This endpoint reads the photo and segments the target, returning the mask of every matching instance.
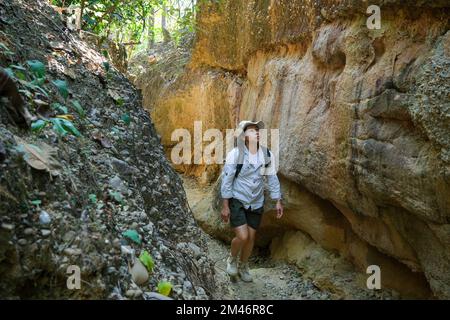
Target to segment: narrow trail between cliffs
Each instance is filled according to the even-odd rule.
[[[268,249],[255,248],[249,262],[250,267],[250,271],[253,277],[253,282],[248,283],[244,282],[240,279],[236,282],[232,282],[226,272],[226,261],[229,251],[229,245],[208,235],[207,245],[209,258],[215,263],[216,280],[218,287],[218,294],[220,299],[235,300],[264,300],[268,299],[275,300],[291,300],[331,299],[331,294],[321,290],[314,285],[312,281],[303,278],[299,271],[296,267],[281,262],[277,262],[270,259]],[[206,195],[208,188],[200,186],[193,178],[183,177],[184,186],[189,204],[191,208]]]

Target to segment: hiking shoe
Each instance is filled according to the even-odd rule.
[[[239,267],[239,274],[241,278],[244,282],[252,282],[253,280],[253,279],[249,271],[248,261],[247,263],[242,263],[242,261]]]
[[[231,276],[236,276],[238,272],[237,267],[237,259],[234,257],[230,255],[227,260],[227,270],[226,268],[227,273]]]

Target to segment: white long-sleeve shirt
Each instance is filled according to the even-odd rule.
[[[256,164],[252,163],[255,161],[254,156],[250,163],[249,150],[244,146],[243,166],[237,178],[235,176],[239,153],[238,148],[235,148],[228,153],[222,173],[222,177],[221,192],[222,198],[227,199],[234,198],[240,201],[246,209],[255,210],[261,208],[264,204],[264,178],[266,177],[267,187],[271,198],[275,200],[281,199],[281,191],[279,181],[275,171],[274,158],[272,153],[270,153],[271,165],[265,169],[265,160],[262,148],[258,149],[256,160]]]

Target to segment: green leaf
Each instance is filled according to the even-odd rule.
[[[43,78],[45,75],[46,69],[45,71],[45,66],[41,61],[37,60],[28,60],[27,63],[29,66],[32,72],[39,78]]]
[[[5,68],[4,70],[8,75],[8,76],[12,78],[15,77],[14,72],[11,68]]]
[[[26,90],[17,90],[27,96],[27,98],[32,99],[33,97],[33,95],[30,91]]]
[[[162,294],[162,295],[169,296],[172,288],[172,284],[170,282],[166,281],[160,281],[158,284],[158,292]]]
[[[118,203],[122,204],[123,202],[123,197],[121,193],[119,192],[111,191],[110,194],[110,196],[114,198]]]
[[[66,134],[70,133],[77,137],[81,136],[80,132],[77,130],[71,121],[61,118],[53,118],[49,120],[53,123],[53,130],[59,134],[63,136],[68,135]]]
[[[33,132],[37,132],[41,130],[46,126],[47,122],[42,120],[37,120],[31,124],[31,128]]]
[[[51,106],[53,109],[63,114],[67,114],[68,112],[68,108],[66,106],[62,105],[59,103],[52,103]]]
[[[53,129],[58,135],[65,136],[68,134],[68,131],[64,128],[59,120],[62,120],[58,118],[53,118],[49,120],[53,123]]]
[[[141,244],[141,240],[139,235],[136,230],[131,230],[131,229],[122,233],[123,236],[131,240],[137,244]]]
[[[21,65],[10,65],[10,69],[11,68],[23,71],[27,71],[28,70]]]
[[[36,90],[41,92],[42,94],[48,98],[49,98],[49,96],[47,92],[42,88],[36,85],[32,85],[34,84],[22,80],[19,82],[28,88],[32,90]]]
[[[94,194],[89,194],[89,196],[88,196],[90,201],[91,201],[92,204],[96,204],[97,202],[97,196]]]
[[[85,112],[80,103],[76,100],[72,100],[71,102],[73,106],[76,111],[82,118],[85,117]]]
[[[16,71],[16,78],[24,81],[26,80],[26,76],[23,72],[19,71]]]
[[[77,137],[81,136],[80,132],[77,129],[73,124],[71,121],[65,119],[59,118],[58,118],[62,123],[63,127],[70,132],[75,136]]]
[[[102,63],[103,65],[103,66],[107,72],[110,70],[110,66],[109,62],[106,61]]]
[[[30,84],[37,86],[42,86],[45,82],[45,77],[42,77],[38,78],[30,82]]]
[[[36,206],[37,206],[41,205],[42,201],[38,199],[34,200],[32,200],[31,203],[32,204]]]
[[[123,114],[121,118],[122,120],[122,122],[123,120],[125,124],[128,125],[131,123],[131,118],[129,114],[128,113],[124,113],[126,114]]]
[[[149,272],[152,272],[154,267],[154,261],[151,255],[145,250],[140,254],[139,259],[146,267]]]
[[[63,80],[58,79],[53,81],[53,84],[58,88],[59,92],[64,99],[68,99],[67,98],[69,94],[67,82]]]

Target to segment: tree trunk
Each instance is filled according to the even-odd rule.
[[[81,0],[80,17],[80,23],[79,21],[80,31],[79,29],[80,33],[83,28],[83,21],[84,23],[83,17],[85,6],[85,0]]]
[[[163,5],[163,10],[161,18],[161,25],[163,36],[163,41],[166,43],[170,41],[170,35],[166,27],[166,21],[167,9],[165,5]]]
[[[155,23],[155,13],[154,8],[151,8],[148,18],[148,41],[147,50],[149,50],[154,46],[155,40],[155,35],[154,31]]]

